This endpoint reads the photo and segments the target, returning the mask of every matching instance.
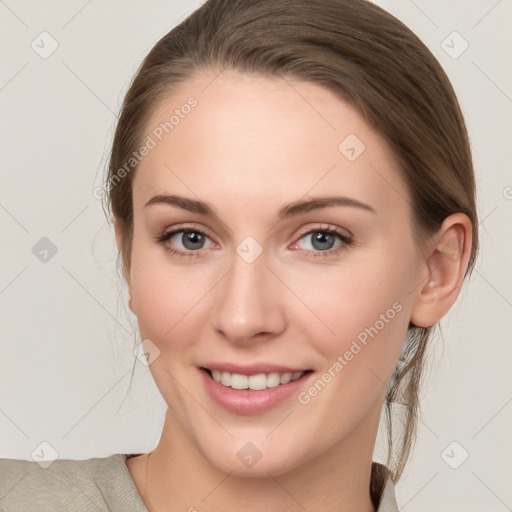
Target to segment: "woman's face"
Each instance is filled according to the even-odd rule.
[[[314,84],[248,76],[226,71],[219,76],[197,76],[157,108],[148,124],[133,184],[134,227],[130,279],[130,289],[144,347],[150,355],[150,370],[175,422],[205,459],[224,471],[242,475],[279,474],[327,452],[347,457],[355,450],[371,455],[386,385],[394,369],[406,335],[415,296],[425,281],[419,250],[414,243],[409,195],[385,142],[353,108],[326,89]]]

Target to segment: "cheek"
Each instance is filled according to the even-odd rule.
[[[132,257],[131,278],[131,291],[141,337],[151,339],[162,350],[172,341],[173,347],[179,349],[181,344],[186,345],[186,339],[182,336],[177,335],[185,329],[189,330],[200,324],[197,320],[198,307],[210,288],[211,274],[199,266],[193,271],[183,266],[170,264],[168,256],[163,249],[156,249],[144,247],[142,243],[135,244]]]
[[[314,342],[316,350],[323,355],[325,379],[336,381],[332,389],[341,389],[347,400],[365,397],[365,403],[375,400],[385,391],[386,383],[394,370],[406,336],[409,322],[415,271],[415,252],[406,248],[397,255],[383,250],[334,269],[330,268],[320,273],[303,273],[295,278],[295,293],[304,300],[312,314],[307,313],[301,325],[309,331],[308,338]]]
[[[347,433],[371,411],[379,411],[387,389],[387,384],[395,368],[406,336],[409,323],[409,297],[411,276],[404,261],[394,269],[383,258],[371,267],[359,268],[352,266],[345,272],[339,272],[339,278],[332,277],[319,287],[321,280],[317,279],[314,293],[306,286],[297,293],[307,294],[308,305],[323,322],[315,321],[315,329],[309,327],[309,340],[315,343],[316,350],[321,353],[324,366],[318,372],[316,380],[298,396],[298,400],[313,417],[324,417],[325,435],[334,437]],[[397,269],[402,268],[403,276]]]
[[[314,271],[298,273],[290,278],[294,283],[294,291],[312,313],[308,316],[317,318],[316,327],[321,330],[326,339],[337,340],[345,340],[354,338],[375,324],[382,331],[382,317],[388,332],[394,329],[396,324],[408,325],[407,312],[412,296],[411,292],[415,266],[411,260],[394,260],[380,255],[368,262],[355,265],[349,264],[335,268],[329,268],[320,272]],[[400,315],[396,314],[398,309],[404,312]]]
[[[141,340],[149,340],[157,347],[158,355],[149,367],[155,383],[168,404],[172,404],[174,411],[186,411],[188,407],[181,385],[190,388],[190,373],[186,371],[194,364],[193,355],[193,340],[201,339],[204,320],[201,316],[209,286],[207,279],[200,270],[193,272],[187,271],[178,265],[170,265],[166,259],[167,255],[158,251],[142,248],[142,243],[132,256],[131,288]]]

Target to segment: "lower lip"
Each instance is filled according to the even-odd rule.
[[[313,372],[308,372],[298,379],[285,384],[281,384],[275,387],[258,390],[244,389],[246,390],[238,390],[225,386],[214,380],[206,370],[200,369],[204,383],[209,394],[216,403],[228,411],[235,413],[248,415],[261,413],[269,410],[283,402],[292,395],[297,394],[303,386],[306,380],[310,378]]]

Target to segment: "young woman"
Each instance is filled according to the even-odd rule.
[[[9,488],[25,474],[26,479],[5,500],[7,510],[178,510],[397,511],[393,483],[400,478],[414,438],[423,357],[433,327],[449,311],[474,263],[478,244],[473,169],[465,124],[449,80],[431,53],[408,28],[383,10],[364,0],[210,0],[156,44],[141,66],[125,98],[114,139],[106,187],[124,272],[149,367],[168,408],[160,441],[152,452],[83,461],[59,460],[44,470],[29,461],[0,461],[0,473]],[[371,462],[382,408],[387,412],[390,444],[387,466]],[[400,404],[402,429],[391,431],[394,404]]]

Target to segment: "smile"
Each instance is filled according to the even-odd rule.
[[[222,364],[223,369],[202,367],[198,368],[204,384],[206,392],[215,403],[231,413],[250,415],[266,412],[297,395],[310,379],[315,375],[312,370],[298,371],[283,371],[289,368],[277,368],[273,365],[262,365],[250,369],[231,366],[233,371],[228,371],[224,368],[230,365]]]
[[[251,375],[245,375],[216,370],[210,370],[212,376],[214,380],[220,383],[224,386],[239,390],[249,389],[254,390],[262,390],[267,388],[271,388],[286,384],[296,380],[303,376],[305,372],[301,371],[293,373],[288,372],[284,373],[273,372],[268,374],[262,373]]]

